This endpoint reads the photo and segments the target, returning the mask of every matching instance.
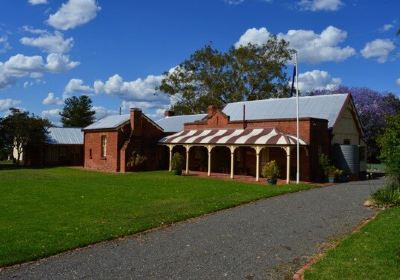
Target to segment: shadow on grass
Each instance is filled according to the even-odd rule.
[[[10,163],[6,162],[7,163],[1,162],[0,163],[0,171],[3,170],[9,170],[28,169],[33,170],[50,169],[64,167],[75,167],[73,166],[30,166],[18,165],[14,163]]]

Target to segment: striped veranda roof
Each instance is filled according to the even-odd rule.
[[[190,130],[183,130],[160,140],[160,144],[190,144],[205,145],[209,144],[218,145],[285,145],[283,146],[291,145],[295,145],[297,141],[296,137],[292,135],[286,134],[275,128],[256,128],[252,129],[248,128],[249,129],[212,129]],[[300,145],[306,145],[305,141],[299,139]]]

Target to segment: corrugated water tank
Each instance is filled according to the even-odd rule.
[[[351,145],[335,144],[333,147],[333,160],[335,164],[336,167],[344,171],[345,173],[354,175],[358,175],[360,171],[359,150],[359,146],[357,145]]]

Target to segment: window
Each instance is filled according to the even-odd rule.
[[[344,139],[343,144],[346,145],[350,145],[351,143],[350,139]]]
[[[102,135],[101,138],[101,156],[102,158],[106,158],[107,154],[107,137],[104,135]]]
[[[92,159],[92,149],[89,149],[89,158]]]

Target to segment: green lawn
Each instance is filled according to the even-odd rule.
[[[257,199],[311,188],[311,185],[298,185],[266,186],[195,177],[175,176],[163,171],[125,174],[113,174],[93,172],[70,168],[49,168],[47,169],[13,169],[0,171],[0,266],[32,260],[69,249],[142,231],[147,229],[197,216]]]
[[[353,234],[340,243],[336,248],[328,252],[325,257],[306,271],[305,280],[343,279],[358,279],[362,280],[369,279],[400,279],[400,208],[394,208],[383,211],[378,217],[369,223],[358,232]]]

